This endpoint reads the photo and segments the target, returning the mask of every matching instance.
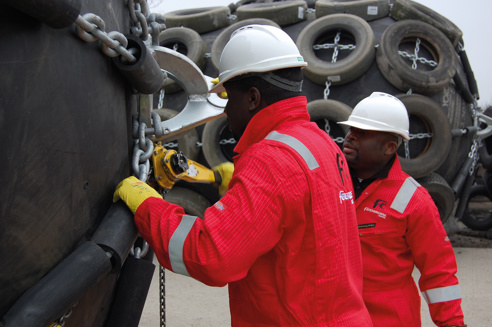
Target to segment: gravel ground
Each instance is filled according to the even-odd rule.
[[[467,227],[461,222],[454,223],[454,228],[446,228],[451,242],[453,247],[478,248],[492,248],[492,229],[487,231],[478,231],[472,230]],[[449,227],[446,224],[445,227]]]

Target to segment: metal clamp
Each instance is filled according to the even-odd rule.
[[[224,110],[227,100],[220,98],[216,93],[208,93],[213,86],[211,77],[205,76],[192,60],[185,56],[177,52],[164,47],[154,45],[149,47],[150,51],[160,67],[171,78],[181,85],[184,90],[188,95],[188,101],[185,107],[179,114],[168,120],[162,122],[157,114],[152,114],[154,128],[147,131],[145,133],[156,135],[154,141],[159,141],[167,139],[171,139],[177,135],[192,129],[197,126],[224,115]]]

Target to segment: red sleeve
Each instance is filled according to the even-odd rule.
[[[265,163],[254,157],[249,158],[241,158],[247,165],[236,165],[234,174],[230,184],[230,189],[222,199],[206,210],[203,220],[196,218],[186,234],[182,249],[182,258],[187,274],[203,283],[214,286],[222,286],[229,282],[241,279],[245,276],[256,259],[273,248],[282,235],[282,212],[288,211],[289,203],[295,203],[291,193],[284,192],[283,180],[288,179],[291,184],[298,176],[286,176],[275,171]],[[171,239],[182,222],[184,212],[181,207],[156,198],[149,198],[136,210],[135,221],[140,233],[155,252],[161,265],[175,272],[170,259],[169,246]]]
[[[411,202],[419,204],[414,209],[414,213],[409,216],[406,237],[414,257],[415,263],[421,274],[419,285],[421,291],[429,306],[429,310],[433,321],[437,326],[450,325],[464,325],[463,313],[461,307],[461,297],[458,280],[456,276],[457,266],[454,251],[441,222],[438,210],[428,192],[420,187],[414,195]]]

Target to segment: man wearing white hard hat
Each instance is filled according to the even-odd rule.
[[[225,110],[233,133],[238,142],[235,148],[234,169],[228,190],[220,200],[205,211],[204,220],[185,215],[182,208],[143,191],[143,199],[135,205],[135,220],[141,234],[153,249],[162,265],[174,272],[190,276],[212,286],[228,285],[232,326],[372,326],[371,320],[362,298],[362,262],[352,190],[352,184],[342,152],[327,134],[311,122],[306,108],[307,100],[301,95],[302,79],[301,69],[307,65],[291,38],[279,28],[261,25],[249,25],[235,31],[223,51],[220,61],[219,80],[210,92],[228,92],[228,101]],[[136,192],[130,182],[118,188],[117,195],[128,204]]]
[[[411,274],[415,266],[420,270],[421,276],[419,282],[420,289],[428,304],[430,313],[436,326],[464,326],[464,322],[459,285],[456,275],[457,265],[452,246],[441,223],[439,212],[427,190],[421,186],[411,177],[402,171],[396,151],[403,140],[409,140],[409,120],[407,111],[403,103],[394,96],[380,92],[375,92],[370,96],[364,99],[357,104],[347,121],[339,123],[351,126],[343,144],[343,151],[351,172],[355,193],[357,215],[364,267],[364,300],[375,326],[413,327],[421,326],[420,309],[420,295]]]

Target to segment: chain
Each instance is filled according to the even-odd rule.
[[[325,125],[324,129],[327,134],[331,136],[330,134],[331,130],[330,123],[329,125],[330,120],[325,118]],[[332,136],[333,141],[336,143],[342,144],[344,141],[344,137],[340,137],[334,138]]]
[[[105,27],[105,23],[99,16],[89,13],[82,16],[79,15],[75,22],[75,32],[81,39],[87,42],[93,42],[99,40],[103,43],[100,45],[103,52],[110,57],[115,57],[119,55],[123,56],[128,62],[134,62],[137,60],[130,51],[126,49],[128,42],[127,38],[121,33],[114,31],[108,34],[104,31]]]
[[[166,29],[165,23],[165,18],[163,15],[152,13],[150,15],[148,5],[146,0],[128,0],[128,7],[132,23],[131,29],[131,33],[139,37],[144,41],[148,40],[149,33],[152,37],[152,45],[159,45],[158,38],[160,32]]]
[[[334,39],[334,43],[329,43],[323,44],[313,45],[313,49],[315,50],[328,49],[333,49],[333,52],[332,59],[331,63],[336,63],[338,58],[339,50],[354,50],[357,46],[352,44],[347,45],[339,44],[341,33],[342,32],[337,32],[337,34]]]
[[[430,138],[434,137],[432,133],[418,133],[416,134],[410,134],[408,140],[404,140],[403,142],[405,154],[405,158],[408,159],[410,159],[410,152],[409,145],[409,140],[410,140],[419,139]]]
[[[327,134],[329,135],[331,130],[331,128],[329,124],[329,120],[328,119],[324,119],[325,121],[325,125],[324,129]]]
[[[128,45],[128,40],[122,33],[115,31],[105,33],[105,21],[96,15],[91,13],[87,13],[82,16],[80,14],[75,21],[75,33],[84,41],[88,42],[100,41],[100,47],[103,53],[112,58],[122,55],[122,60],[132,63],[136,61],[134,54],[137,49],[125,49]],[[158,45],[158,34],[167,27],[163,24],[165,20],[164,16],[156,14],[149,14],[149,12],[146,0],[128,0],[128,7],[132,24],[131,30],[132,34],[138,36],[145,42],[148,38],[150,32],[154,45]],[[147,182],[150,172],[150,158],[154,148],[153,143],[145,134],[146,125],[143,123],[139,125],[134,123],[134,132],[138,130],[138,135],[134,135],[136,139],[132,159],[132,168],[135,175],[142,181]],[[142,248],[133,246],[129,253],[138,259],[143,257],[148,253],[149,247],[148,243],[143,241]],[[161,326],[165,326],[165,300],[164,295],[165,286],[164,279],[161,277]],[[71,308],[66,314],[53,323],[50,327],[63,327],[67,318],[72,314]],[[163,108],[164,90],[161,89],[159,100],[159,108]],[[161,276],[162,276],[164,268],[160,267],[162,271]]]
[[[408,145],[409,141],[408,140],[404,140],[404,146],[405,154],[405,158],[408,159],[410,158],[410,154],[409,143]]]
[[[160,288],[160,326],[162,327],[166,326],[166,315],[165,294],[165,268],[161,266],[158,267],[160,267],[159,271],[160,283],[159,282]]]
[[[325,101],[327,98],[328,100],[328,98],[330,94],[330,87],[332,83],[329,79],[329,77],[328,77],[326,82],[325,83],[326,87],[323,92],[324,96]]]
[[[96,15],[91,13],[87,13],[82,16],[80,14],[75,21],[75,32],[81,39],[87,42],[101,41],[100,47],[105,54],[110,57],[116,57],[120,55],[128,62],[132,63],[136,61],[131,49],[125,49],[128,45],[128,40],[122,33],[115,31],[105,33],[105,21]],[[131,27],[131,32],[144,40],[148,39],[149,31],[152,35],[153,44],[158,45],[158,34],[167,27],[163,24],[165,20],[164,16],[157,14],[148,14],[148,8],[146,0],[129,0],[128,5],[131,19],[134,26]],[[147,25],[150,21],[151,28]]]
[[[342,144],[344,142],[344,138],[342,137],[339,137],[335,138],[331,138],[333,139],[335,143]]]
[[[66,319],[67,319],[71,316],[73,311],[71,307],[65,314],[50,325],[49,327],[64,327],[65,325]],[[74,306],[78,304],[76,302],[76,304]]]
[[[412,61],[412,69],[417,69],[417,62],[423,63],[428,65],[432,67],[436,67],[438,65],[437,62],[421,57],[417,56],[420,50],[420,45],[421,41],[418,37],[417,39],[415,48],[413,54],[410,54],[404,51],[398,51],[399,55]]]
[[[470,150],[468,157],[473,159],[472,165],[471,166],[469,170],[469,175],[472,176],[473,176],[474,173],[477,166],[478,166],[479,154],[478,150],[480,141],[480,139],[479,137],[475,137]]]

